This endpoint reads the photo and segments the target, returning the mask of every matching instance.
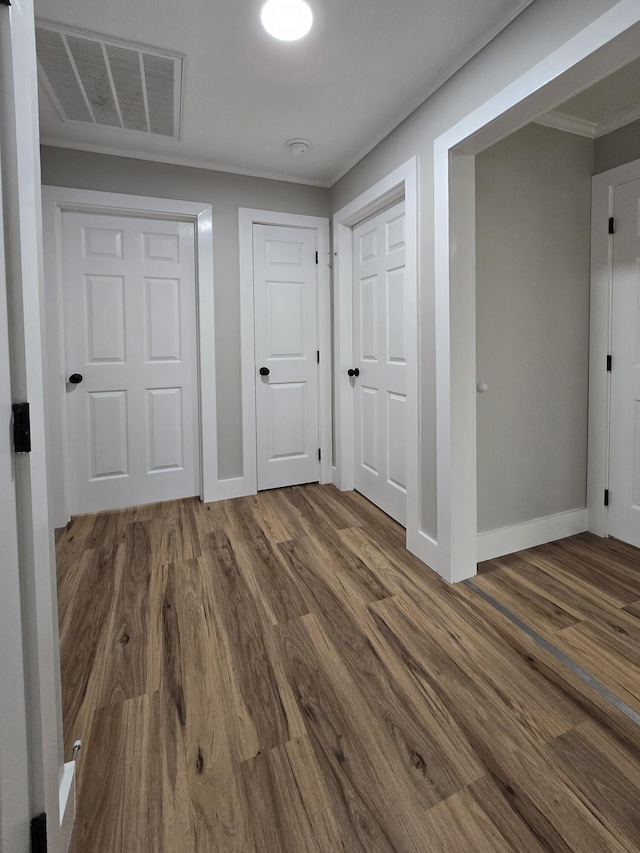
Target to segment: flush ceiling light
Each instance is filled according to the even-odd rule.
[[[304,0],[268,0],[262,8],[261,17],[262,24],[269,34],[278,39],[288,41],[298,40],[306,35],[311,28],[313,17],[310,7]]]

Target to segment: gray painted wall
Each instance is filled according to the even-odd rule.
[[[489,383],[489,391],[477,396],[478,530],[483,532],[586,506],[590,237],[590,201],[593,141],[532,123],[476,157],[476,281],[477,377]]]
[[[419,182],[418,193],[420,224],[419,245],[421,444],[422,493],[422,525],[425,532],[437,538],[434,323],[433,184],[433,145],[436,138],[462,118],[512,82],[614,5],[616,0],[536,0],[518,18],[333,186],[331,194],[332,211],[337,211],[412,156],[419,156]]]
[[[600,173],[640,158],[640,119],[595,140],[594,163],[594,174]]]
[[[220,479],[242,477],[242,448],[238,208],[244,207],[320,216],[329,216],[329,191],[321,188],[200,169],[44,146],[41,151],[42,181],[44,185],[68,187],[210,203],[213,208],[215,323],[217,370],[218,451]]]

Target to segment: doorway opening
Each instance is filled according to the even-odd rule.
[[[475,576],[478,556],[477,513],[476,387],[475,234],[475,155],[638,56],[639,10],[622,1],[537,66],[437,139],[434,148],[436,315],[438,552],[440,571],[451,583]]]

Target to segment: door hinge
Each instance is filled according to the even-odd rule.
[[[319,365],[320,361],[320,351],[317,351],[317,362]]]
[[[13,404],[12,409],[13,415],[14,453],[27,453],[31,451],[30,421],[29,402]]]
[[[321,461],[321,450],[319,447],[318,452],[318,461]]]
[[[48,848],[47,839],[47,830],[46,813],[42,813],[31,820],[31,853],[47,853]]]
[[[604,493],[604,506],[607,507],[609,506],[609,490],[605,488]]]
[[[608,233],[610,234],[614,234],[615,232],[615,221],[614,217],[610,217],[608,221]]]
[[[607,371],[611,373],[612,367],[612,355],[608,354],[607,357]]]
[[[319,255],[317,250],[315,253],[315,258],[316,266],[319,262]]]

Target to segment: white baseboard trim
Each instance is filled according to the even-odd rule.
[[[243,476],[238,478],[234,478],[219,480],[218,483],[218,500],[225,500],[240,497],[244,495],[244,480]]]
[[[410,531],[407,532],[407,539],[406,546],[409,551],[425,563],[428,568],[435,572],[438,572],[438,542],[420,529],[417,534]]]
[[[588,510],[584,508],[565,512],[533,520],[528,522],[478,534],[478,562],[482,562],[559,539],[578,534],[588,530]]]

